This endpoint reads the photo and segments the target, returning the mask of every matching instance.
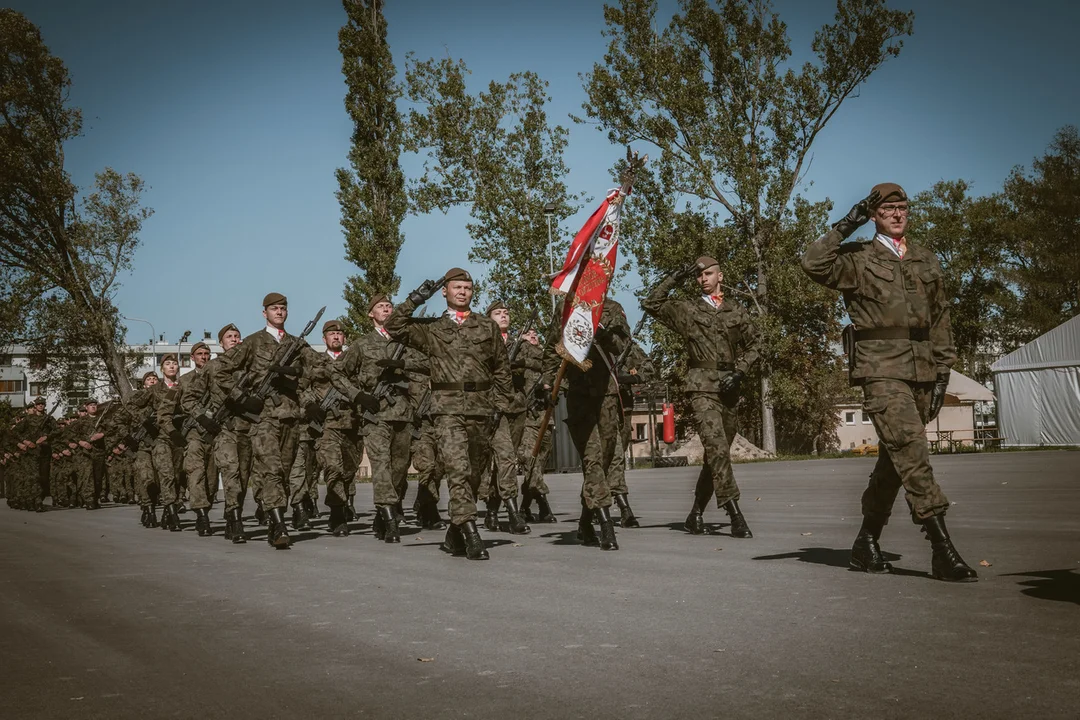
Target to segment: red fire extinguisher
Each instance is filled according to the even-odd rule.
[[[674,415],[674,408],[672,403],[664,403],[662,415],[663,417],[663,439],[665,443],[670,444],[674,443],[676,438]]]

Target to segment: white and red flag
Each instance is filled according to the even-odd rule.
[[[562,314],[562,336],[555,349],[562,359],[572,362],[583,370],[589,370],[591,362],[587,357],[591,349],[607,290],[616,265],[619,227],[623,202],[629,191],[629,185],[608,191],[604,200],[577,234],[570,247],[563,269],[553,278],[551,293],[565,296]]]

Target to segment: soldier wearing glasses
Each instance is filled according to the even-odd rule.
[[[845,347],[848,351],[850,383],[863,386],[865,408],[880,438],[878,460],[862,498],[863,523],[852,549],[851,566],[872,573],[888,573],[892,569],[881,553],[878,541],[901,485],[914,522],[922,527],[932,545],[932,575],[946,581],[976,581],[977,575],[955,551],[943,519],[950,503],[933,477],[925,428],[943,406],[951,368],[956,359],[941,268],[935,253],[907,242],[908,196],[898,184],[882,183],[803,253],[802,267],[813,281],[841,292],[852,323],[845,331]],[[843,243],[855,230],[872,218],[877,229],[873,240]]]

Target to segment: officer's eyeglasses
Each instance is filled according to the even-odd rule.
[[[883,205],[878,207],[878,210],[884,215],[889,215],[904,216],[908,215],[909,209],[908,205]]]

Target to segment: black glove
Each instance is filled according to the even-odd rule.
[[[840,232],[844,238],[848,237],[871,218],[873,211],[880,202],[881,198],[879,191],[873,191],[870,195],[854,205],[846,216],[836,223],[832,227]]]
[[[621,373],[617,377],[617,381],[620,386],[627,386],[641,383],[641,379],[637,374]]]
[[[364,409],[372,413],[377,413],[380,408],[379,400],[374,396],[361,390],[357,390],[349,400],[354,405],[360,405]]]
[[[700,267],[699,263],[695,260],[674,273],[672,277],[677,281],[683,281],[691,277],[696,277],[704,268]]]
[[[262,411],[264,407],[264,401],[259,398],[252,396],[247,396],[242,400],[241,407],[247,412],[253,415],[259,415]]]
[[[196,421],[206,434],[212,436],[216,435],[220,432],[221,427],[214,419],[213,415],[207,411],[196,416]]]
[[[277,374],[300,378],[303,373],[302,367],[292,366],[288,366],[272,365],[267,369],[271,372]]]
[[[937,376],[932,392],[927,424],[936,418],[944,404],[947,389],[951,373],[947,372]]]
[[[551,397],[551,391],[550,387],[546,387],[542,384],[538,384],[534,391],[534,397],[538,406],[545,409],[550,408],[554,408],[556,404]]]
[[[314,421],[320,423],[324,422],[327,416],[327,412],[322,408],[320,403],[310,402],[305,405],[305,417],[310,421]]]
[[[376,360],[375,365],[382,368],[391,369],[403,369],[407,366],[403,359],[386,358],[383,358]]]
[[[745,376],[742,371],[734,370],[719,381],[719,388],[722,394],[738,394],[741,383]]]
[[[408,298],[410,302],[417,306],[424,304],[429,299],[433,296],[438,289],[437,281],[429,280],[425,280],[420,286],[411,293]]]

